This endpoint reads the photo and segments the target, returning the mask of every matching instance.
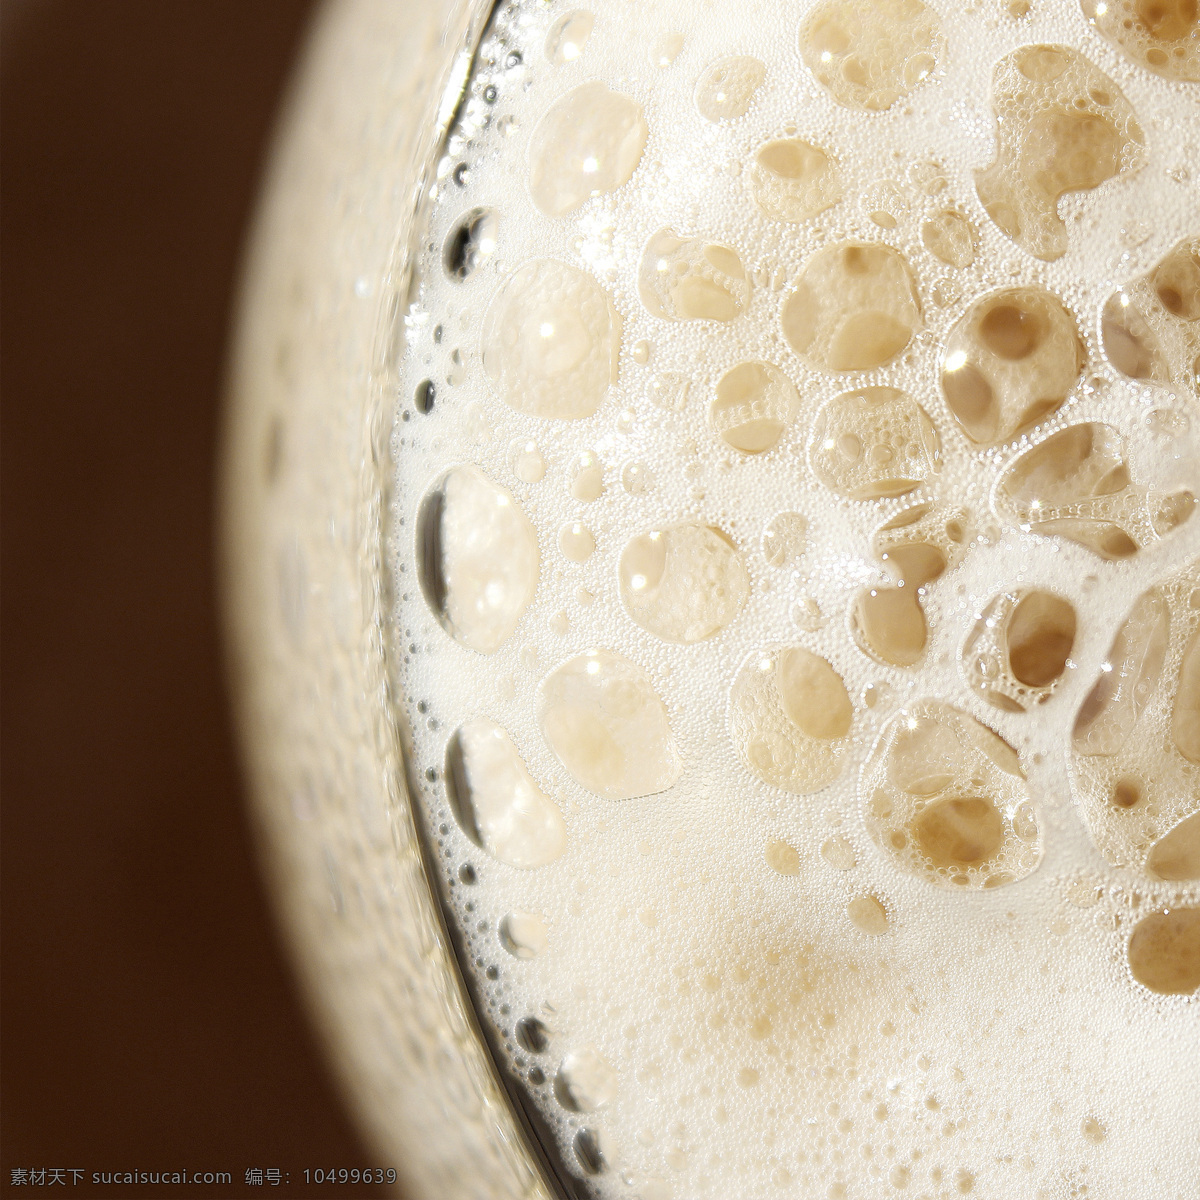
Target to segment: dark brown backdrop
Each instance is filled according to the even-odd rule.
[[[12,1167],[232,1171],[233,1188],[102,1188],[107,1195],[331,1195],[298,1183],[303,1167],[366,1165],[301,1012],[257,880],[222,692],[213,586],[213,463],[224,347],[239,250],[278,98],[311,11],[296,0],[10,0],[0,12],[0,186],[3,604],[3,1133],[0,1187],[9,1190]],[[244,1187],[247,1166],[291,1171],[289,1187]]]

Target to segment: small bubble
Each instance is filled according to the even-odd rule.
[[[650,59],[653,64],[661,68],[666,68],[672,65],[682,49],[685,41],[683,34],[676,32],[668,32],[660,37],[654,44],[650,52]]]
[[[587,560],[595,550],[594,536],[588,527],[578,522],[569,522],[561,526],[558,537],[558,543],[561,553],[569,560],[576,563],[581,563]]]
[[[545,919],[539,915],[521,912],[514,912],[507,915],[501,920],[498,931],[501,944],[507,952],[518,959],[531,959],[545,952],[548,947],[547,925]]]
[[[562,65],[573,62],[582,54],[584,46],[591,34],[594,24],[594,15],[586,10],[575,10],[567,13],[557,19],[548,32],[544,48],[545,57],[554,65]]]
[[[766,843],[764,856],[769,867],[773,870],[782,875],[794,876],[800,874],[800,861],[798,852],[786,842],[781,840],[773,840]]]
[[[621,472],[621,480],[624,490],[631,495],[640,495],[649,491],[653,484],[653,478],[649,469],[643,462],[631,462],[625,464]]]
[[[840,836],[827,839],[821,846],[820,852],[824,860],[835,869],[841,871],[847,871],[853,869],[856,865],[856,857],[852,847],[848,841]]]
[[[603,476],[603,464],[594,451],[586,450],[580,453],[572,465],[570,473],[569,491],[576,500],[584,502],[591,502],[599,498],[604,491]]]
[[[657,375],[651,379],[647,387],[647,394],[650,401],[654,406],[669,411],[682,411],[688,398],[689,382],[685,376],[677,373],[668,372]]]
[[[878,936],[887,932],[889,927],[889,919],[886,911],[877,899],[871,896],[858,896],[847,903],[846,911],[851,923],[862,932],[872,936]]]
[[[462,282],[471,276],[494,251],[497,245],[498,219],[491,210],[476,207],[461,217],[446,239],[443,250],[443,267],[447,276],[455,282]]]
[[[762,549],[765,560],[771,567],[783,567],[793,562],[803,554],[806,544],[808,523],[805,517],[797,513],[788,512],[779,514],[772,519],[764,531],[762,539]]]
[[[591,1112],[607,1106],[617,1093],[618,1077],[616,1069],[591,1046],[586,1046],[565,1055],[555,1079],[555,1095],[565,1108],[577,1112]]]
[[[766,76],[766,67],[758,59],[747,56],[729,56],[714,61],[701,73],[693,97],[697,110],[704,119],[713,123],[738,119],[748,111],[754,96]]]
[[[520,439],[513,443],[510,449],[510,460],[514,475],[523,482],[532,484],[538,482],[545,476],[546,463],[536,441]]]
[[[801,630],[807,632],[816,632],[824,626],[827,620],[814,597],[807,595],[801,595],[792,604],[790,614],[792,622]]]

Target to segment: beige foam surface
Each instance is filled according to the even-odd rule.
[[[1195,607],[1200,459],[1188,249],[1200,229],[1198,89],[1133,62],[1069,3],[974,7],[898,0],[886,5],[590,5],[590,20],[528,2],[506,10],[485,49],[428,207],[428,246],[405,320],[392,518],[395,670],[419,812],[498,1054],[542,1113],[566,1168],[600,1195],[647,1200],[786,1196],[1191,1197],[1200,1169],[1200,998],[1193,986],[1196,906]],[[470,464],[508,491],[537,534],[538,588],[501,645],[486,656],[448,635],[414,583],[415,520],[425,494],[451,466]],[[497,862],[456,821],[441,778],[448,738],[482,720],[504,730],[525,778],[566,823],[565,851],[534,868]],[[447,278],[440,251],[466,213],[494,213],[495,247],[463,278]],[[1129,735],[1106,757],[1081,742],[1075,719],[1100,679],[1116,672],[1137,698],[1101,696],[1093,725]],[[1144,595],[1161,596],[1171,625],[1155,672],[1136,631],[1113,647]],[[557,151],[545,134],[588,86],[604,100],[565,133],[562,179],[546,176]],[[1120,324],[1105,306],[1123,294],[1144,318]],[[423,380],[438,387],[430,412],[413,404]]]

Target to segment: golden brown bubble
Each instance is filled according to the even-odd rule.
[[[946,48],[935,13],[918,0],[827,0],[815,8],[800,30],[800,53],[807,67],[838,103],[850,108],[871,112],[884,110],[906,95],[934,71]]]
[[[841,199],[843,191],[837,169],[827,152],[816,145],[798,138],[771,140],[756,151],[748,171],[749,188],[756,204],[768,217],[789,222],[798,222],[809,219]]]
[[[1015,751],[992,731],[962,711],[933,700],[922,700],[895,715],[884,729],[864,769],[862,783],[872,798],[864,814],[870,834],[901,868],[941,887],[975,889],[1000,887],[1024,877],[1036,868],[1041,856],[1041,836],[1038,819]]]
[[[823,787],[839,774],[848,749],[854,710],[842,678],[828,661],[800,646],[770,648],[750,655],[736,674],[730,698],[729,719],[731,740],[745,765],[766,782],[793,792],[808,793]]]
[[[1200,348],[1200,238],[1192,237],[1177,243],[1152,270],[1133,280],[1111,296],[1104,306],[1101,323],[1101,340],[1105,355],[1117,370],[1130,378],[1197,387],[1196,363]]]
[[[889,246],[849,242],[821,249],[808,260],[794,289],[784,302],[781,315],[783,334],[796,355],[816,369],[839,371],[867,370],[884,365],[901,352],[924,325],[912,273],[906,258]]]
[[[951,331],[945,342],[941,366],[941,384],[949,409],[966,435],[974,442],[985,445],[1003,442],[1039,423],[1061,406],[1078,379],[1084,362],[1084,347],[1072,315],[1055,295],[1039,288],[1018,288],[992,294],[976,302]]]
[[[1128,944],[1129,965],[1134,978],[1152,991],[1162,994],[1190,994],[1200,988],[1200,908],[1176,908],[1144,917],[1134,929]]]
[[[961,658],[966,678],[988,701],[1004,711],[1021,712],[1050,698],[1065,672],[1076,634],[1075,608],[1061,596],[1039,589],[1019,589],[996,596],[982,611],[965,644]]]
[[[1114,82],[1077,51],[1065,46],[1024,46],[997,62],[993,75],[992,102],[997,121],[997,151],[992,164],[975,174],[978,195],[990,217],[1004,233],[1037,258],[1053,261],[1067,252],[1067,229],[1057,212],[1058,200],[1068,192],[1091,190],[1120,173],[1139,166],[1144,156],[1144,135],[1126,98]]]
[[[1064,537],[1086,547],[1108,561],[1130,557],[1190,519],[1196,501],[1186,488],[1167,493],[1136,484],[1129,475],[1122,438],[1113,427],[1095,421],[1065,427],[1021,456],[1002,476],[996,492],[1000,510],[1019,524],[1042,534]]]
[[[1101,34],[1134,62],[1168,79],[1200,81],[1200,8],[1195,0],[1081,0],[1083,12]]]

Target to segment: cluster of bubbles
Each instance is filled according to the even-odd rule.
[[[1086,970],[1148,998],[1200,993],[1200,562],[1181,557],[1200,469],[1190,430],[1200,361],[1200,240],[1189,231],[1148,268],[1093,299],[1047,265],[1080,251],[1065,196],[1102,203],[1105,185],[1145,170],[1155,149],[1123,88],[1078,47],[1005,35],[990,56],[990,161],[969,171],[920,146],[920,122],[903,128],[905,176],[865,179],[846,132],[908,118],[922,95],[949,84],[948,14],[921,0],[823,0],[797,8],[792,62],[835,116],[806,129],[757,117],[780,67],[746,52],[694,61],[674,109],[653,91],[688,63],[690,16],[664,16],[639,69],[628,44],[607,68],[596,36],[613,14],[516,0],[494,15],[429,201],[405,334],[395,511],[397,685],[407,712],[413,788],[469,981],[495,1049],[548,1127],[570,1188],[654,1200],[686,1194],[782,1195],[792,1185],[850,1198],[858,1174],[900,1193],[924,1180],[927,1196],[970,1194],[979,1170],[928,1162],[929,1148],[967,1128],[924,1084],[901,1133],[895,1021],[871,1013],[918,1013],[919,916],[1031,879],[1063,831],[1046,761],[1055,754],[1099,856],[1142,881],[1103,910],[1121,932],[1122,961],[1087,959]],[[1173,82],[1196,80],[1200,21],[1183,0],[1084,1],[1079,15],[1133,63]],[[637,1092],[657,1086],[664,1069],[656,1052],[625,1050],[674,1010],[683,1013],[665,1044],[714,1116],[708,1158],[683,1120],[632,1128]],[[781,1071],[828,1099],[789,1159],[719,1128],[746,1122]],[[674,136],[708,148],[750,120],[757,132],[711,172],[741,191],[721,232],[701,233],[707,202],[696,178],[667,165]],[[691,862],[672,876],[653,847],[673,805],[729,863]],[[1156,463],[1138,413],[1149,413],[1185,448]],[[1129,612],[1106,656],[1095,642],[1107,616],[1092,587]],[[639,938],[670,926],[679,944],[642,952],[617,930],[627,920]],[[777,1087],[764,1102],[769,1129],[802,1110]],[[741,825],[776,828],[747,869]],[[1076,1125],[1088,1145],[1106,1143],[1108,1125],[1088,1111]],[[806,249],[785,271],[766,252],[791,237]],[[1049,1165],[1037,1195],[1068,1195]],[[699,884],[695,920],[674,893]],[[1011,901],[1040,930],[1039,902]],[[1007,5],[1018,34],[1030,5]],[[1026,575],[1022,546],[1043,555]]]

